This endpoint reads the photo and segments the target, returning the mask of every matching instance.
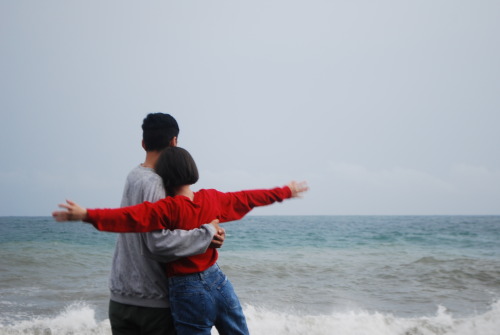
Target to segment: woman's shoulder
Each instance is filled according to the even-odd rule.
[[[196,192],[195,193],[195,199],[198,199],[215,198],[219,197],[225,193],[215,189],[201,189]]]
[[[195,194],[203,194],[205,195],[216,194],[225,193],[215,189],[201,189],[197,191],[196,190]]]

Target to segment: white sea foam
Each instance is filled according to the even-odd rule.
[[[435,315],[410,318],[401,318],[390,314],[372,313],[360,311],[337,312],[326,315],[304,315],[278,312],[246,305],[245,310],[250,330],[253,335],[296,335],[310,334],[315,335],[426,335],[496,335],[500,326],[500,301],[493,304],[490,310],[485,313],[463,318],[456,318],[443,307],[439,307]],[[69,306],[54,318],[35,318],[12,323],[0,324],[0,334],[5,335],[23,334],[44,335],[74,334],[83,335],[91,334],[96,335],[111,334],[109,320],[96,321],[94,309],[84,303],[76,303]],[[217,334],[217,330],[213,330],[211,334]]]
[[[70,305],[59,314],[52,318],[40,318],[36,317],[31,319],[12,323],[0,324],[0,335],[6,335],[29,334],[38,335],[81,335],[85,335],[90,334],[97,335],[112,334],[108,320],[97,322],[95,318],[95,310],[86,304],[78,302]]]
[[[361,311],[338,312],[327,315],[296,315],[285,313],[279,313],[263,309],[247,306],[245,310],[251,334],[295,335],[304,334],[325,335],[329,334],[342,335],[446,335],[498,335],[500,327],[500,302],[496,302],[487,313],[466,318],[455,318],[443,307],[439,307],[436,315],[427,317],[403,318],[394,316],[390,314],[372,313]]]

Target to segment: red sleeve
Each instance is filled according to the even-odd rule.
[[[101,231],[114,232],[147,232],[164,229],[174,229],[172,222],[175,222],[179,212],[179,206],[175,206],[173,198],[168,197],[154,203],[146,202],[136,205],[127,207],[112,209],[88,209],[86,222],[90,223],[97,229]]]
[[[250,190],[237,192],[221,193],[222,197],[222,214],[220,220],[223,222],[237,220],[241,219],[243,217],[255,207],[263,206],[272,204],[275,202],[280,202],[292,196],[290,188],[287,186],[272,189],[262,190]]]

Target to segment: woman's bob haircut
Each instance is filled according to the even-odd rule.
[[[187,150],[179,147],[166,147],[161,153],[156,163],[155,168],[157,174],[162,178],[166,193],[170,196],[174,195],[177,188],[181,186],[195,184],[199,178],[198,170],[194,160]]]

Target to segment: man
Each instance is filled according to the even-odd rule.
[[[110,279],[110,294],[109,316],[113,335],[138,334],[146,335],[167,334],[175,334],[168,301],[168,290],[165,263],[184,257],[204,253],[208,247],[221,247],[224,237],[224,232],[215,221],[198,229],[188,231],[178,230],[171,231],[167,230],[141,234],[137,233],[119,234],[117,241]],[[165,197],[162,179],[152,170],[161,151],[168,146],[176,146],[179,128],[175,119],[167,114],[156,113],[147,115],[142,124],[143,134],[142,145],[146,152],[145,161],[130,172],[127,178],[121,203],[121,207],[133,205],[147,201],[154,202]]]

